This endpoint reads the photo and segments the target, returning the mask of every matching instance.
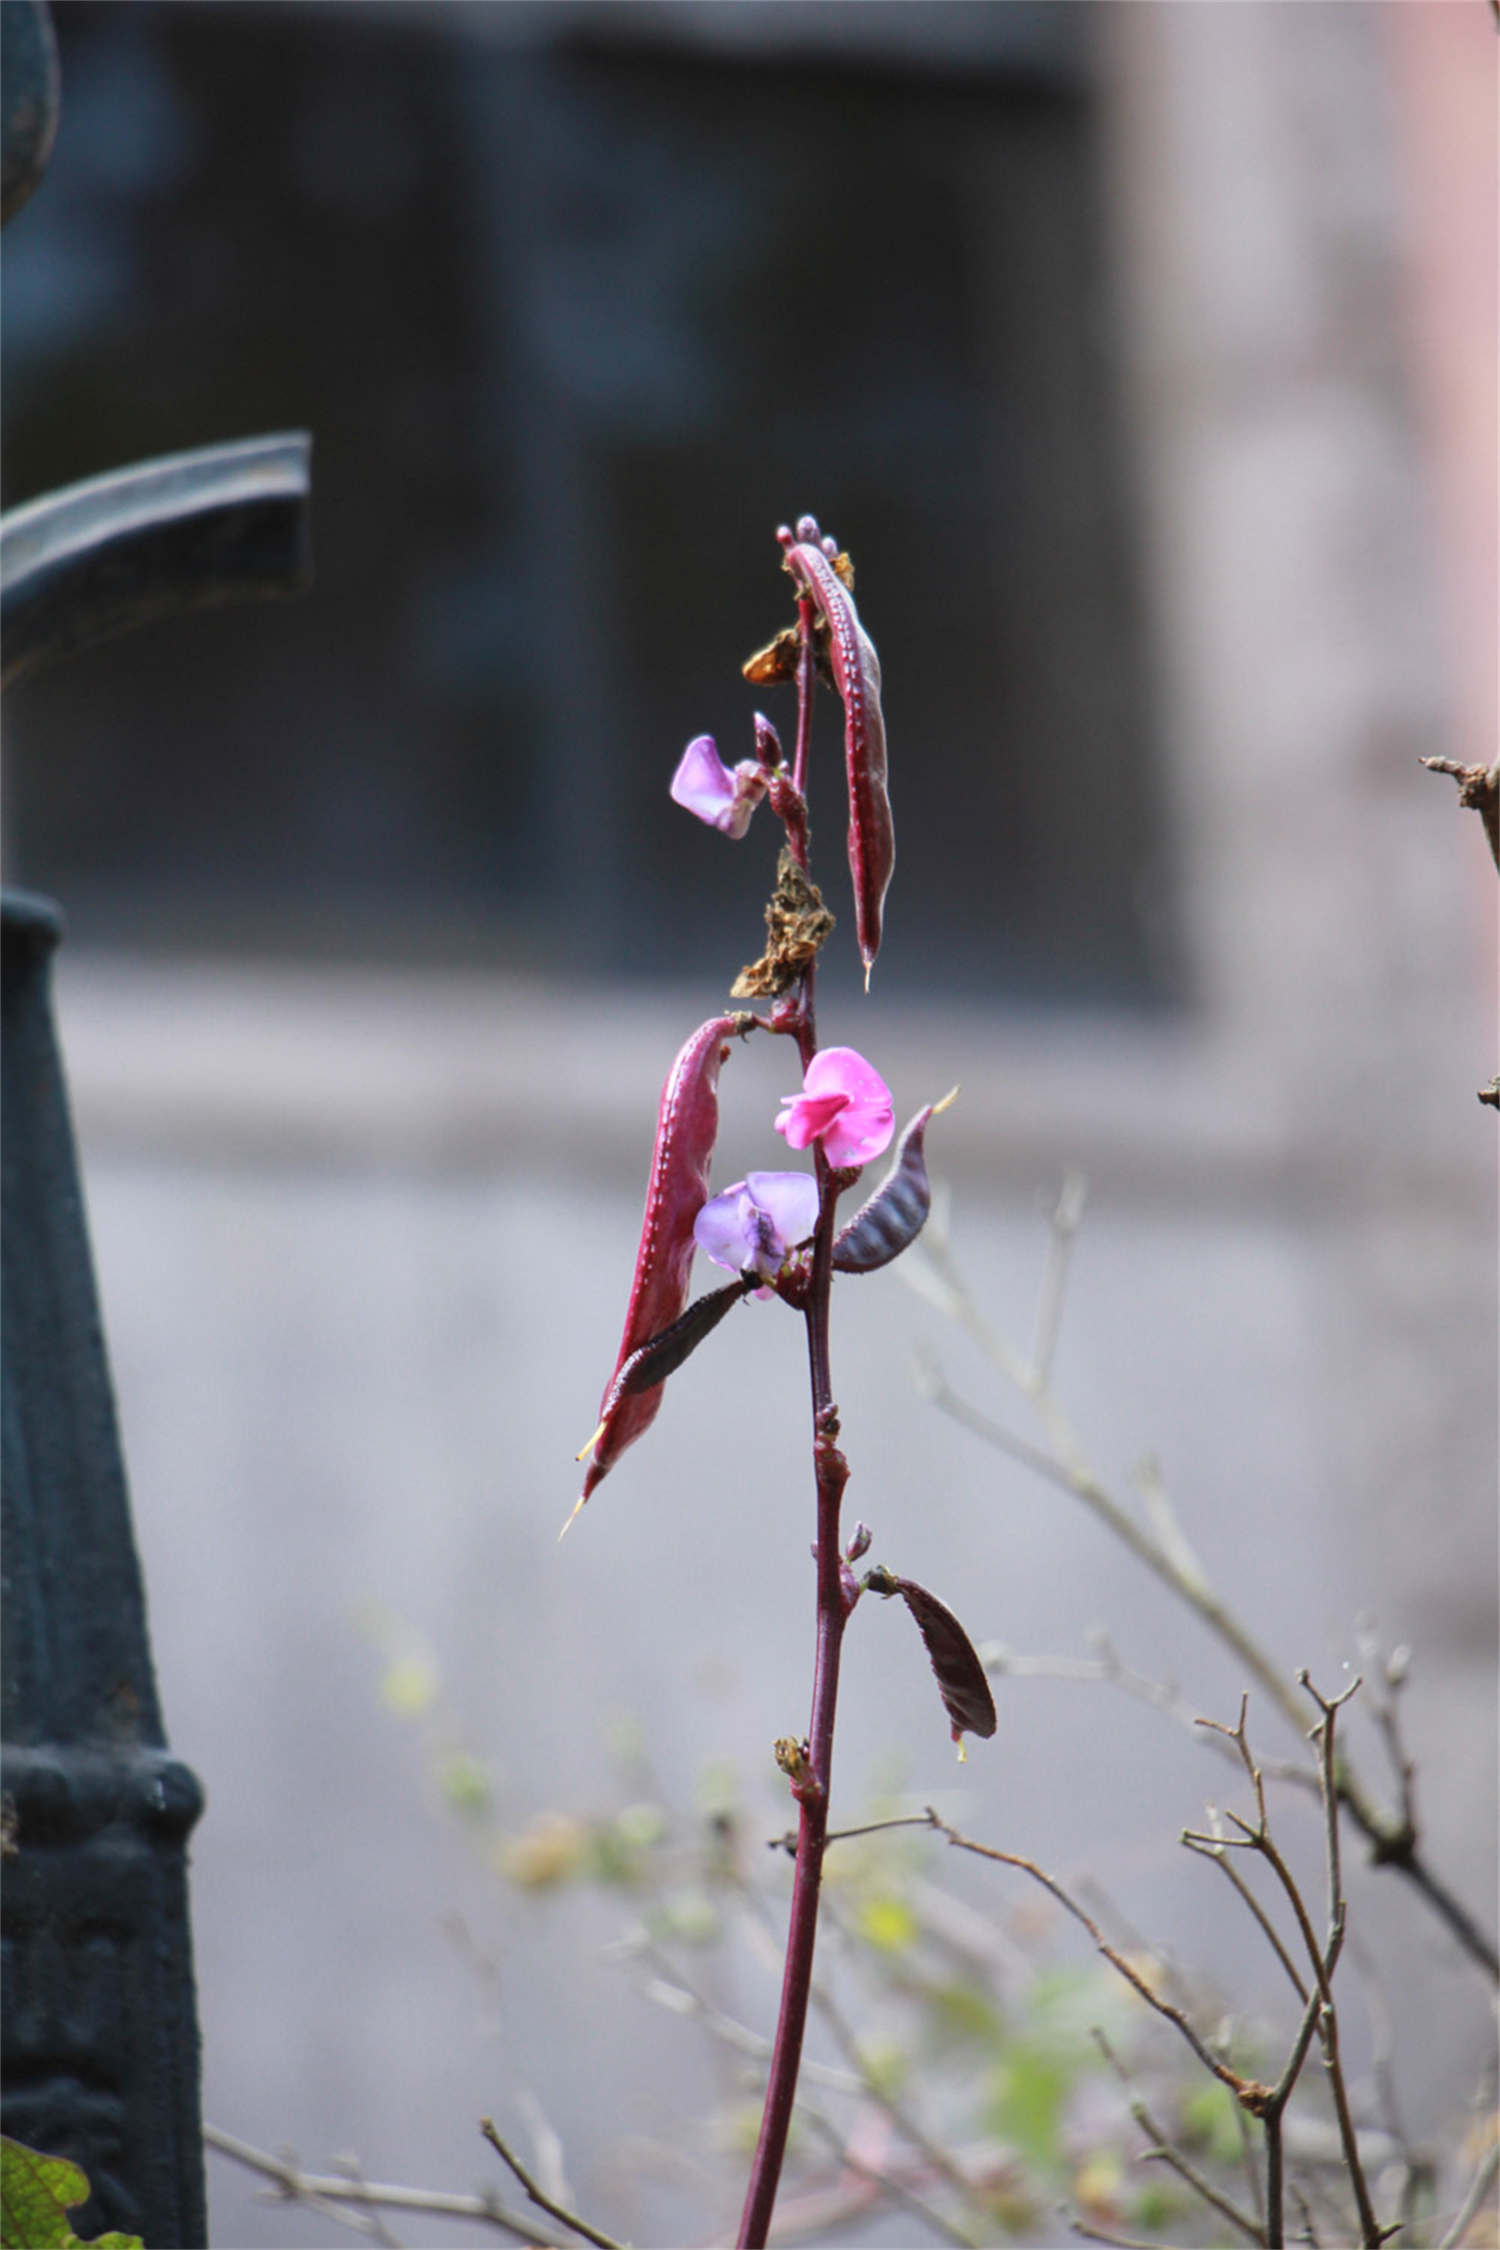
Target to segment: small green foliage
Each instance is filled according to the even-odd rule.
[[[1139,2189],[1131,2209],[1131,2224],[1143,2233],[1162,2232],[1177,2219],[1189,2200],[1164,2177],[1150,2177]]]
[[[741,1797],[738,1772],[733,1760],[723,1758],[710,1761],[700,1772],[695,1792],[698,1809],[708,1819],[734,1815],[740,1809]]]
[[[669,1823],[664,1809],[654,1802],[642,1801],[625,1806],[616,1817],[616,1826],[625,1842],[633,1849],[643,1851],[663,1841],[667,1835]]]
[[[480,1760],[464,1750],[450,1750],[441,1757],[438,1768],[438,1782],[445,1804],[462,1819],[477,1824],[489,1819],[494,1809],[494,1792],[489,1774]]]
[[[992,1997],[978,1984],[957,1981],[930,1988],[926,1996],[928,2041],[936,2055],[967,2046],[999,2047],[1003,2036],[1003,2019]]]
[[[69,2221],[68,2211],[86,2202],[91,2191],[87,2177],[78,2166],[63,2158],[44,2155],[8,2137],[0,2137],[0,2250],[75,2250],[80,2242]],[[93,2239],[87,2250],[142,2250],[140,2238],[113,2232]]]
[[[1051,2175],[1061,2161],[1063,2115],[1077,2072],[1077,2057],[1072,2068],[1046,2043],[1027,2040],[1011,2045],[990,2076],[987,2112],[991,2128],[1032,2163]]]
[[[859,1908],[855,1924],[860,1935],[876,1952],[890,1955],[899,1954],[909,1949],[919,1933],[916,1917],[905,1900],[891,1895],[875,1895],[864,1899]]]
[[[889,2100],[899,2098],[906,2084],[909,2060],[906,2050],[895,2040],[865,2042],[858,2051],[861,2070],[877,2094]]]
[[[387,1666],[380,1683],[380,1694],[388,1709],[402,1718],[421,1717],[430,1710],[437,1695],[439,1682],[435,1668],[422,1656],[411,1654],[396,1659]]]
[[[1181,2104],[1179,2135],[1185,2149],[1205,2154],[1219,2165],[1232,2165],[1241,2158],[1242,2147],[1234,2100],[1228,2089],[1216,2080],[1196,2086],[1187,2093]]]
[[[634,1776],[643,1772],[647,1764],[647,1740],[644,1726],[634,1714],[624,1710],[617,1710],[610,1715],[604,1727],[604,1747],[612,1763],[624,1774]]]
[[[682,1889],[665,1894],[655,1911],[648,1916],[648,1925],[652,1935],[662,1941],[700,1948],[716,1943],[723,1933],[721,1917],[711,1900],[699,1889]]]

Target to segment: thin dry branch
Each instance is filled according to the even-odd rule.
[[[974,2186],[952,2154],[931,2138],[917,2118],[870,2073],[856,2035],[824,1983],[814,1977],[810,1997],[848,2065],[859,2075],[867,2097],[965,2205],[975,2202]],[[822,1910],[826,1919],[847,1936],[831,1902],[825,1897]],[[977,2239],[962,2229],[952,2228],[949,2237],[972,2247]]]
[[[1460,2250],[1469,2229],[1480,2212],[1494,2187],[1500,2166],[1500,2139],[1493,2141],[1479,2167],[1455,2219],[1442,2238],[1439,2250]]]
[[[1160,1494],[1146,1497],[1154,1528],[1149,1530],[1094,1476],[1077,1436],[1037,1368],[1021,1362],[986,1321],[959,1270],[942,1226],[930,1220],[920,1243],[899,1268],[907,1279],[969,1334],[1042,1415],[1051,1450],[1017,1436],[959,1395],[929,1358],[918,1361],[918,1383],[941,1411],[1050,1483],[1079,1499],[1136,1558],[1176,1594],[1236,1657],[1287,1724],[1302,1736],[1304,1716],[1288,1681],[1241,1620],[1212,1588]],[[1422,1857],[1407,1790],[1395,1817],[1383,1811],[1368,1794],[1345,1756],[1335,1771],[1336,1799],[1370,1843],[1372,1864],[1396,1867],[1443,1920],[1458,1944],[1499,1984],[1500,1951]]]
[[[1260,2109],[1265,2129],[1267,2164],[1267,2241],[1278,2250],[1284,2239],[1282,2121],[1314,2035],[1318,2037],[1338,2125],[1341,2150],[1358,2212],[1364,2250],[1377,2250],[1394,2229],[1383,2229],[1376,2216],[1359,2153],[1342,2067],[1332,1980],[1346,1938],[1347,1906],[1342,1883],[1339,1806],[1336,1783],[1335,1732],[1338,1712],[1363,1684],[1357,1676],[1337,1697],[1324,1698],[1303,1668],[1296,1677],[1321,1714],[1312,1736],[1318,1747],[1318,1777],[1324,1813],[1327,1908],[1327,1936],[1320,1942],[1298,1885],[1270,1831],[1262,1774],[1250,1749],[1247,1731],[1248,1698],[1242,1698],[1238,1720],[1232,1728],[1210,1719],[1200,1722],[1231,1743],[1249,1780],[1258,1816],[1253,1823],[1229,1808],[1225,1816],[1241,1832],[1236,1838],[1184,1831],[1183,1844],[1228,1866],[1222,1855],[1231,1848],[1250,1850],[1263,1857],[1278,1881],[1295,1920],[1313,1971],[1315,1989],[1307,1991],[1265,1915],[1256,1915],[1289,1976],[1306,1997],[1303,2016],[1282,2076]]]
[[[1180,1841],[1195,1854],[1208,1859],[1220,1869],[1258,1923],[1304,2005],[1309,1997],[1306,1985],[1263,1906],[1228,1857],[1225,1849],[1226,1839],[1207,1840],[1199,1833],[1184,1831]]]
[[[1339,1811],[1335,1777],[1335,1732],[1338,1711],[1362,1685],[1358,1676],[1337,1697],[1325,1698],[1314,1685],[1306,1668],[1299,1670],[1298,1680],[1321,1713],[1315,1736],[1319,1748],[1325,1819],[1329,1931],[1319,1978],[1323,2000],[1318,2029],[1338,2121],[1345,2162],[1353,2187],[1366,2250],[1379,2250],[1387,2235],[1377,2218],[1361,2161],[1341,2063],[1338,2024],[1331,1989],[1334,1959],[1342,1947],[1347,1911],[1341,1872]]]
[[[1055,1879],[1025,1856],[1008,1853],[962,1835],[929,1807],[927,1811],[929,1824],[953,1846],[1026,1873],[1043,1888],[1088,1932],[1099,1952],[1151,2008],[1176,2027],[1206,2069],[1239,2099],[1256,2108],[1259,2098],[1268,2091],[1247,2080],[1214,2055],[1183,2010],[1163,1998],[1131,1963],[1106,1941],[1097,1924]]]
[[[697,2022],[715,2039],[758,2066],[768,2066],[772,2049],[772,2040],[715,2006],[684,1980],[678,1967],[647,1935],[630,1936],[608,1950],[611,1958],[649,1963],[654,1973],[641,1982],[645,1998],[671,2013]],[[856,2095],[863,2091],[863,2080],[856,2074],[804,2058],[801,2078],[838,2094]]]
[[[1114,2250],[1162,2250],[1159,2242],[1146,2242],[1141,2238],[1126,2236],[1085,2220],[1064,2208],[1063,2214],[1067,2219],[1071,2232],[1083,2239],[1114,2246]]]
[[[1453,777],[1459,783],[1459,802],[1462,807],[1479,812],[1496,866],[1500,870],[1500,765],[1466,764],[1443,757],[1422,757],[1420,763],[1429,770]]]
[[[421,2215],[476,2222],[525,2244],[548,2241],[524,2214],[510,2211],[493,2195],[465,2195],[307,2172],[292,2158],[272,2155],[207,2122],[202,2129],[206,2146],[266,2179],[285,2200],[316,2205],[328,2215],[363,2232],[369,2229],[361,2210],[403,2210]]]
[[[831,2146],[843,2167],[913,2214],[956,2250],[975,2250],[975,2236],[953,2225],[946,2216],[889,2168],[873,2165],[855,2153],[830,2119],[800,2100],[797,2113]]]
[[[1264,2228],[1222,2195],[1170,2140],[1153,2115],[1103,2031],[1095,2025],[1092,2036],[1125,2089],[1132,2118],[1152,2144],[1143,2154],[1144,2159],[1159,2161],[1175,2172],[1204,2202],[1251,2242],[1265,2246]]]
[[[1084,1215],[1088,1186],[1082,1173],[1069,1172],[1065,1177],[1049,1219],[1049,1244],[1039,1301],[1032,1360],[1032,1377],[1039,1396],[1050,1388],[1051,1371],[1061,1326],[1071,1254]]]
[[[479,2131],[510,2169],[533,2203],[568,2229],[596,2246],[596,2250],[625,2250],[625,2246],[549,2197],[500,2136],[492,2120],[486,2116],[479,2121]]]

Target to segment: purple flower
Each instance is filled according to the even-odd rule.
[[[713,737],[705,735],[693,739],[684,751],[670,785],[670,797],[701,820],[736,839],[744,836],[756,807],[764,794],[770,777],[758,760],[743,760],[732,771],[720,760]]]
[[[857,1167],[879,1155],[890,1143],[895,1125],[891,1092],[872,1066],[852,1048],[836,1047],[820,1051],[808,1066],[801,1094],[784,1097],[785,1107],[775,1121],[776,1129],[784,1134],[789,1147],[800,1150],[819,1140],[829,1163],[839,1169]]]
[[[789,1250],[814,1232],[818,1209],[818,1189],[813,1176],[803,1173],[754,1172],[705,1204],[694,1221],[694,1239],[712,1261],[738,1274],[752,1269],[768,1282],[774,1278]]]

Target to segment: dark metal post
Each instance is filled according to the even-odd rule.
[[[52,1021],[49,967],[63,924],[51,903],[16,893],[3,899],[3,1141],[0,1145],[0,1226],[3,1230],[3,1652],[0,1661],[4,1969],[3,2116],[12,2137],[83,2166],[93,2193],[73,2225],[85,2239],[109,2228],[140,2235],[151,2250],[195,2250],[207,2240],[199,2095],[199,2052],[187,1892],[187,1838],[203,1806],[196,1777],[166,1750],[65,1087]],[[309,583],[308,438],[295,432],[213,447],[131,467],[46,496],[0,519],[0,607],[6,680],[134,625],[227,600],[295,593]],[[57,117],[57,64],[43,0],[0,0],[4,48],[4,216],[19,208],[41,178]]]
[[[50,964],[63,924],[51,903],[14,893],[3,904],[3,1604],[3,1802],[7,1867],[0,1905],[5,1951],[3,2122],[15,2139],[80,2162],[94,2191],[76,2228],[87,2236],[111,2227],[141,2235],[152,2250],[190,2250],[207,2242],[185,1845],[202,1802],[195,1777],[165,1750],[69,1114],[50,1007]],[[227,599],[296,592],[308,582],[308,439],[291,433],[149,462],[49,496],[0,518],[0,609],[7,679],[135,624]]]
[[[3,906],[3,1387],[3,1787],[7,1845],[3,1892],[5,1941],[4,2120],[13,2137],[83,2164],[94,2194],[74,2225],[86,2237],[110,2227],[140,2234],[151,2246],[197,2246],[207,2241],[198,2099],[198,2043],[187,1904],[186,1839],[203,1803],[196,1779],[165,1748],[64,1085],[50,1015],[50,967],[61,919],[49,903],[14,894]]]

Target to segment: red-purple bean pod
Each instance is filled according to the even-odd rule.
[[[601,1402],[600,1425],[581,1455],[593,1454],[574,1516],[625,1449],[645,1432],[660,1409],[661,1381],[641,1392],[622,1388],[616,1379],[631,1356],[678,1320],[686,1304],[694,1247],[693,1224],[706,1199],[718,1121],[718,1076],[731,1036],[739,1027],[734,1017],[722,1016],[707,1021],[687,1040],[673,1063],[662,1092],[640,1240],[624,1330],[615,1369]]]
[[[835,543],[823,539],[814,518],[802,517],[794,532],[784,527],[778,531],[787,566],[803,593],[813,600],[828,629],[828,655],[845,711],[845,751],[849,801],[848,852],[855,903],[857,938],[867,980],[881,943],[883,905],[894,864],[894,832],[887,786],[887,755],[878,654],[861,624],[853,598],[834,567]]]
[[[631,1353],[620,1365],[603,1402],[606,1416],[617,1399],[657,1388],[676,1371],[727,1315],[729,1311],[759,1284],[760,1275],[753,1273],[696,1299],[677,1320]]]
[[[947,1108],[957,1094],[957,1087],[939,1103],[925,1106],[908,1124],[898,1141],[891,1166],[878,1188],[835,1238],[831,1259],[836,1272],[869,1273],[890,1262],[915,1240],[930,1213],[931,1193],[924,1151],[925,1129],[931,1118]]]
[[[879,1566],[866,1575],[865,1587],[884,1596],[901,1595],[922,1636],[961,1760],[965,1756],[961,1737],[966,1730],[985,1740],[993,1736],[998,1722],[992,1694],[982,1663],[963,1627],[947,1606],[922,1586]]]

